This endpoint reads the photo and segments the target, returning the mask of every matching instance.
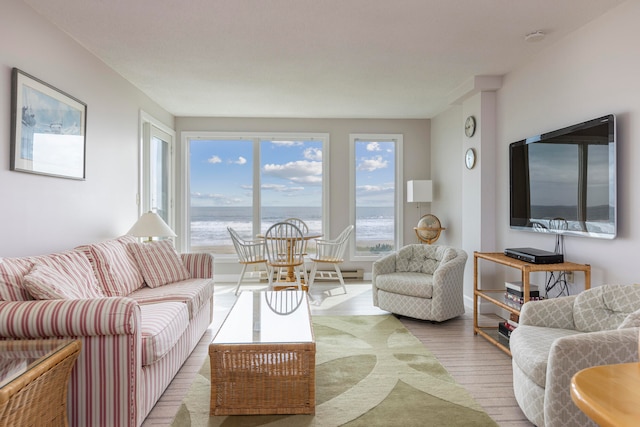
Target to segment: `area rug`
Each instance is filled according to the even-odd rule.
[[[172,423],[173,427],[228,426],[249,427],[258,426],[281,427],[314,426],[320,427],[345,426],[349,427],[394,426],[444,426],[448,427],[497,426],[462,386],[457,384],[432,354],[392,315],[374,316],[314,316],[313,323],[317,346],[316,365],[316,415],[230,416],[209,416],[210,392],[210,370],[208,357],[197,376]]]

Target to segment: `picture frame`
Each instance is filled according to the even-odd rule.
[[[86,158],[86,127],[87,107],[85,103],[62,91],[14,67],[12,73],[11,138],[10,170],[77,180],[85,180]]]

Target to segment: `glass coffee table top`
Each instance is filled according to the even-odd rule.
[[[303,291],[291,290],[278,291],[254,292],[243,291],[239,296],[212,342],[214,344],[249,344],[314,342],[307,293]]]

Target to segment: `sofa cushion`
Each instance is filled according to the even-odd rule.
[[[551,328],[536,326],[520,325],[512,332],[509,343],[513,359],[512,363],[516,364],[533,382],[543,388],[545,388],[547,367],[549,354],[551,347],[556,339],[567,336],[579,334],[582,333],[575,330]]]
[[[376,287],[387,292],[423,298],[432,298],[433,290],[433,275],[416,272],[396,272],[376,276]]]
[[[187,305],[189,316],[191,320],[200,310],[213,296],[213,279],[188,279],[186,280],[165,285],[157,288],[150,288],[146,286],[134,292],[128,296],[141,304],[165,301],[181,301]]]
[[[167,284],[191,278],[189,272],[184,265],[171,240],[163,240],[154,242],[142,243],[130,243],[128,247],[135,259],[141,272],[145,282],[148,287],[155,288]]]
[[[396,252],[396,272],[419,272],[429,274],[433,274],[441,262],[455,258],[456,253],[454,249],[441,246],[421,245],[416,244],[403,247]]]
[[[23,285],[23,277],[28,274],[34,264],[32,258],[6,258],[0,259],[0,300],[7,301],[24,301],[33,300],[33,297]]]
[[[106,296],[126,296],[135,290],[143,286],[144,282],[133,256],[127,249],[126,244],[137,242],[133,236],[123,236],[119,238],[108,240],[104,242],[80,246],[76,248],[87,256],[91,264],[99,284]]]
[[[152,364],[168,353],[176,344],[188,326],[189,323],[187,305],[181,302],[159,302],[161,303],[145,304],[140,304],[141,314],[142,358],[142,365],[144,366]]]
[[[637,284],[633,285],[611,285],[596,287],[580,293],[576,298],[573,308],[574,321],[577,330],[584,332],[591,332],[616,329],[620,326],[628,315],[636,310],[640,309],[640,285]]]

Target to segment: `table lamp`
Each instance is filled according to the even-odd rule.
[[[174,237],[178,236],[174,232],[157,213],[150,211],[141,216],[138,220],[128,232],[127,234],[137,237],[147,237],[149,242],[153,240],[153,237]]]

